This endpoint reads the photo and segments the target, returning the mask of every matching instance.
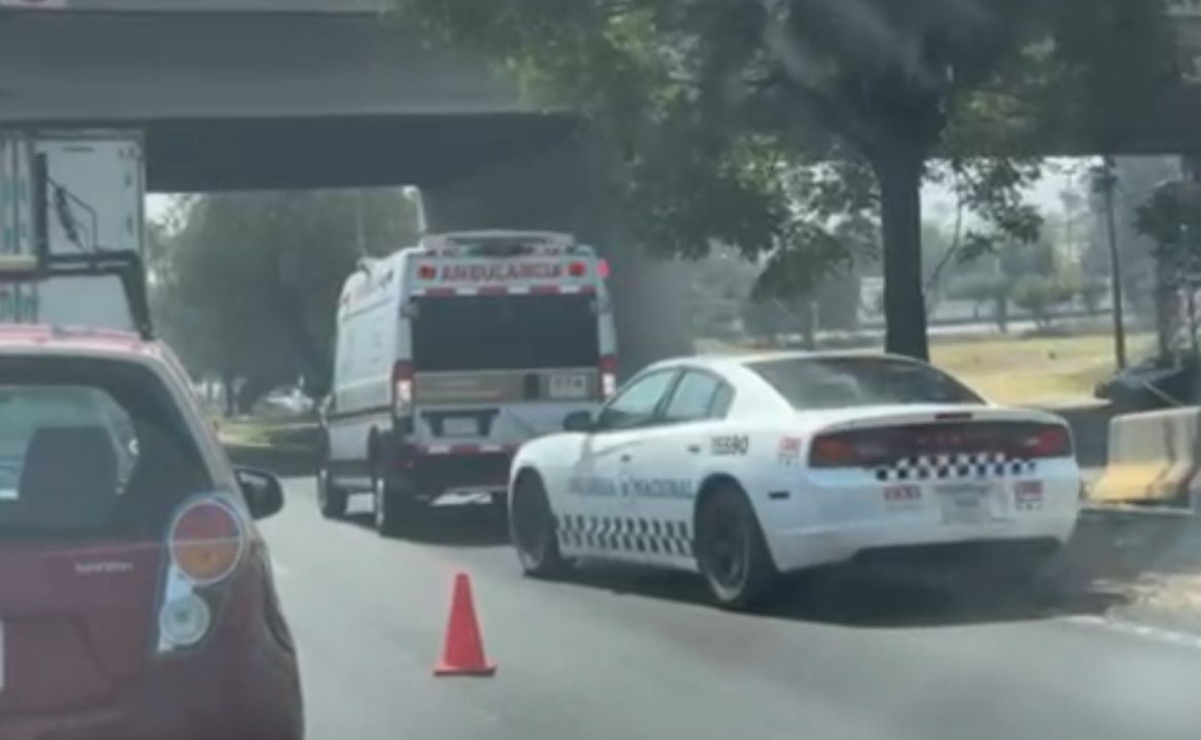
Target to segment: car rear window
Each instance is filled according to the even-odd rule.
[[[866,356],[862,357],[792,358],[749,362],[747,367],[757,373],[798,410],[829,409],[876,405],[913,404],[983,404],[981,397],[942,371],[922,363],[889,357]]]
[[[173,510],[186,496],[212,489],[213,483],[185,420],[159,376],[140,364],[115,360],[43,357],[35,358],[0,358],[0,540],[83,539],[161,535]]]

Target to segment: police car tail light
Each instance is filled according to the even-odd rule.
[[[597,268],[598,276],[602,279],[608,279],[610,275],[610,267],[609,262],[605,259],[601,259],[598,261]]]
[[[853,441],[845,436],[826,436],[814,438],[810,454],[810,467],[819,468],[855,467],[859,458],[857,449]]]
[[[817,436],[812,443],[810,453],[810,467],[821,468],[844,468],[869,466],[896,457],[898,452],[889,435],[884,433],[856,432],[843,432]]]
[[[411,415],[413,400],[413,368],[410,362],[397,362],[393,368],[393,407],[394,415],[398,417],[405,417]]]
[[[1011,446],[1011,455],[1021,458],[1043,458],[1066,457],[1072,454],[1070,435],[1064,426],[1052,424],[1033,426],[1019,433]]]
[[[587,273],[587,265],[583,262],[571,262],[568,266],[568,272],[571,277],[584,277]]]
[[[617,360],[615,356],[607,355],[601,358],[600,365],[602,398],[607,399],[616,393],[617,386],[616,379]]]

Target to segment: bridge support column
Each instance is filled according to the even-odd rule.
[[[686,264],[649,258],[626,238],[620,215],[604,185],[604,159],[585,135],[574,134],[531,152],[521,152],[485,165],[451,182],[421,188],[430,231],[497,228],[558,230],[572,232],[609,260],[611,267],[610,288],[613,295],[618,336],[620,371],[626,377],[651,361],[692,352],[688,299],[691,270]]]

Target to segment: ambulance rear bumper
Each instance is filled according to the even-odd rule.
[[[433,451],[410,448],[400,459],[397,474],[404,489],[412,491],[415,497],[421,499],[431,499],[451,491],[469,489],[502,492],[506,490],[513,451],[487,451],[465,450]]]

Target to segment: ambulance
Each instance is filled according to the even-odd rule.
[[[345,516],[349,495],[369,492],[374,499],[375,523],[382,535],[395,534],[423,506],[450,494],[488,494],[494,503],[503,506],[510,461],[517,448],[527,440],[561,430],[564,418],[573,411],[594,410],[616,390],[616,343],[612,304],[606,285],[608,263],[568,233],[524,231],[475,231],[427,235],[417,244],[380,259],[363,261],[342,287],[337,314],[335,362],[331,395],[320,411],[325,451],[316,477],[321,514],[331,519]]]

